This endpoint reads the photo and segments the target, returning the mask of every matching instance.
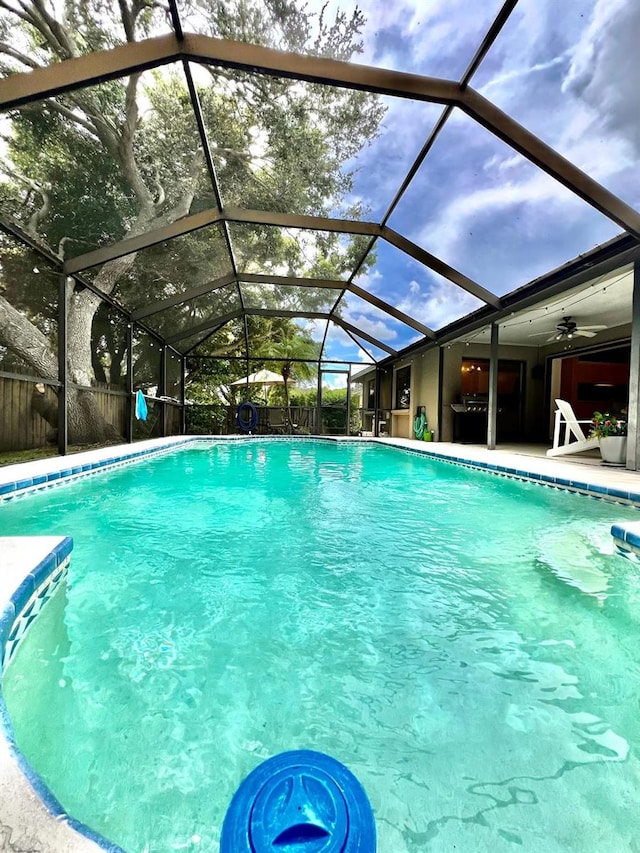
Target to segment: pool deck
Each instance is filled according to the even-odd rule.
[[[330,437],[337,442],[370,442],[426,454],[457,464],[476,466],[497,474],[541,481],[557,487],[577,490],[597,497],[640,507],[640,473],[602,464],[598,451],[560,458],[547,458],[545,445],[504,445],[490,451],[484,446],[447,443],[431,443],[399,438],[364,438]],[[43,851],[50,853],[96,853],[100,850],[119,851],[118,847],[107,843],[68,817],[57,803],[40,790],[40,786],[16,751],[8,721],[4,719],[0,739],[0,850]],[[62,457],[54,457],[0,468],[0,499],[15,499],[34,490],[45,489],[151,457],[186,443],[216,440],[265,440],[262,436],[196,437],[180,436],[100,449]],[[37,592],[42,567],[60,547],[64,537],[0,537],[0,616],[5,615],[27,583]],[[627,536],[637,542],[628,549],[640,554],[640,521],[628,524],[620,530],[621,543]],[[274,437],[266,440],[290,441],[292,437]]]

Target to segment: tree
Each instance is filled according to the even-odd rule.
[[[8,159],[0,194],[3,210],[17,220],[33,239],[51,247],[60,258],[80,254],[96,246],[141,234],[216,204],[182,69],[173,69],[140,73],[30,105],[12,113],[11,133],[4,136]],[[359,215],[362,211],[344,205],[353,178],[345,163],[376,133],[384,108],[369,95],[210,67],[195,79],[218,179],[227,203],[320,214],[333,210]],[[160,25],[166,30],[159,5],[149,0],[119,0],[119,20],[108,20],[100,0],[71,0],[48,8],[41,0],[0,0],[0,70],[6,74],[68,59],[154,34]],[[346,60],[359,51],[364,18],[358,10],[351,17],[339,12],[332,22],[291,0],[203,1],[186,8],[215,35],[262,43],[283,49],[326,54]],[[129,310],[212,280],[230,269],[223,235],[216,227],[109,262],[88,274],[102,295],[117,297]],[[88,389],[94,380],[122,374],[125,354],[120,325],[95,292],[71,280],[68,284],[68,373],[73,386],[69,396],[69,437],[72,442],[100,441],[113,437],[113,430],[102,418]],[[344,249],[336,236],[315,235],[312,250],[282,230],[238,225],[232,235],[240,269],[308,271],[321,265],[325,274],[338,274],[361,247],[361,240]],[[24,266],[18,279],[10,276],[3,256],[1,277],[5,292],[0,293],[0,345],[42,378],[57,379],[56,339],[22,294],[32,291],[34,275]],[[233,285],[154,318],[159,332],[185,330],[238,298]],[[228,342],[228,350],[238,346],[245,332]]]
[[[272,359],[271,365],[272,369],[279,369],[284,381],[284,391],[287,414],[288,424],[292,423],[289,389],[289,382],[293,376],[302,379],[309,378],[313,371],[308,362],[317,362],[320,354],[318,344],[291,322],[280,320],[276,325],[276,333],[275,338],[262,353]]]

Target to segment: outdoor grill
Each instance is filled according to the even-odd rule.
[[[453,438],[454,442],[469,443],[485,443],[487,434],[487,424],[488,398],[484,395],[461,395],[461,403],[453,403],[454,421]]]
[[[488,398],[484,396],[468,395],[462,395],[462,405],[463,408],[459,410],[461,414],[464,413],[482,413],[486,414],[488,410]]]

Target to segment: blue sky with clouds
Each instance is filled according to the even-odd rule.
[[[633,207],[640,208],[640,100],[637,94],[637,45],[640,41],[640,4],[633,0],[521,0],[470,85]],[[620,229],[460,112],[455,112],[391,218],[390,226],[498,295],[502,295],[616,235]],[[366,17],[362,63],[441,77],[460,78],[501,3],[475,0],[372,0],[358,3]],[[442,109],[438,106],[386,98],[388,108],[381,136],[358,156],[354,195],[368,202],[371,219],[380,220]],[[475,309],[480,303],[386,243],[379,242],[376,265],[356,282],[435,329]],[[397,350],[419,335],[363,304],[350,299],[345,316]],[[330,355],[361,359],[354,348],[336,346]],[[351,0],[340,0],[339,7],[348,11],[356,6]]]

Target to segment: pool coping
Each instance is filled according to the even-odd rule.
[[[11,849],[46,850],[52,853],[95,853],[100,850],[112,853],[125,853],[120,848],[104,839],[80,822],[68,815],[40,776],[36,773],[18,748],[0,686],[0,822],[5,833],[9,830]],[[0,678],[31,624],[65,580],[73,546],[72,538],[63,536],[31,536],[27,537],[0,537]]]
[[[409,439],[335,436],[235,436],[181,436],[97,449],[65,457],[54,457],[0,468],[0,502],[18,499],[23,496],[147,459],[187,445],[226,443],[230,441],[316,441],[381,445],[400,451],[498,475],[580,493],[591,497],[640,507],[640,480],[618,476],[621,472],[581,469],[549,459],[519,456],[513,464],[514,454],[442,443],[428,444]],[[99,850],[120,853],[125,851],[67,814],[41,778],[30,766],[17,748],[0,689],[0,824],[10,829],[12,842],[15,836],[25,849],[41,847],[52,853],[95,853]],[[64,578],[73,546],[72,538],[63,536],[0,537],[0,673],[39,610]],[[618,549],[626,553],[640,554],[640,522],[624,522],[612,526],[611,531]],[[42,600],[42,604],[34,608],[32,602]]]

